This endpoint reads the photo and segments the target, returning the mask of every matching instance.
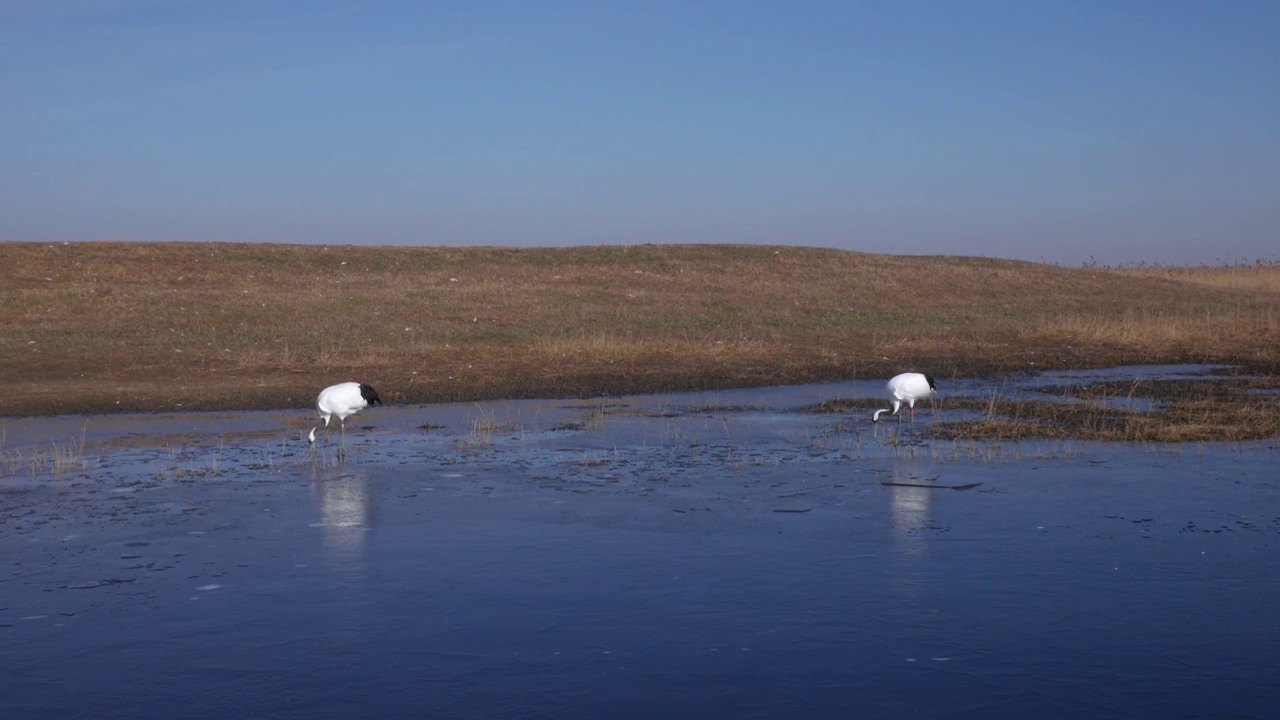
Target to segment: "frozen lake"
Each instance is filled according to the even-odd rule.
[[[1280,704],[1280,575],[1280,449],[1275,442],[1238,444],[957,443],[916,436],[906,424],[870,424],[869,413],[821,414],[805,410],[828,399],[874,395],[882,381],[579,401],[528,401],[370,409],[349,422],[347,464],[332,463],[333,432],[312,459],[302,437],[314,419],[309,411],[0,420],[0,718],[136,717],[743,718],[902,717],[1273,717]],[[917,414],[917,431],[946,415],[946,400]],[[982,395],[991,385],[976,379],[941,390]],[[1180,368],[1129,368],[1110,373],[1176,374]]]

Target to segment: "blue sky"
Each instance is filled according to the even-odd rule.
[[[1280,258],[1280,3],[1275,0],[882,0],[748,0],[363,2],[203,0],[4,0],[0,10],[0,240],[136,239],[459,245],[566,245],[659,242],[738,242],[816,245],[878,252],[979,255],[1063,262],[1201,262]]]

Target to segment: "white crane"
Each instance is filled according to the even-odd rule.
[[[910,410],[910,418],[914,421],[914,405],[917,400],[922,400],[937,392],[933,378],[923,373],[910,372],[896,375],[886,383],[886,390],[888,398],[892,405],[891,414],[897,415],[903,403],[907,404]],[[875,411],[872,422],[877,422],[881,413],[890,412],[889,408]]]
[[[317,399],[317,408],[323,422],[310,430],[308,441],[314,446],[317,430],[327,428],[333,415],[338,418],[340,426],[340,435],[339,458],[345,454],[345,419],[372,404],[383,404],[377,393],[370,385],[354,382],[346,382],[328,387],[321,391]]]

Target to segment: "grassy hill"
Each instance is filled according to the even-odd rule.
[[[511,397],[584,396],[881,377],[911,368],[939,377],[1130,363],[1226,362],[1273,375],[1280,367],[1280,266],[1265,263],[1224,267],[1069,267],[977,257],[881,255],[801,247],[726,245],[657,245],[522,249],[175,243],[5,243],[0,244],[0,380],[0,415],[310,406],[319,387],[350,378],[372,383],[388,402],[427,402]]]

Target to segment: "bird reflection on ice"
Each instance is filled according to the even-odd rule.
[[[923,553],[927,546],[927,539],[923,532],[931,527],[931,506],[934,496],[939,491],[926,487],[911,487],[902,485],[920,485],[924,484],[910,469],[909,465],[899,464],[894,467],[892,482],[900,484],[885,487],[889,492],[891,517],[893,526],[892,536],[894,544],[906,555],[918,555]]]
[[[325,546],[333,550],[336,557],[340,557],[349,562],[355,562],[358,558],[368,531],[375,523],[375,510],[367,473],[358,470],[353,472],[348,471],[336,476],[319,478],[315,482],[315,491],[319,506],[320,520],[312,525],[323,529]]]
[[[895,567],[888,574],[893,596],[898,603],[905,603],[902,607],[913,608],[933,596],[935,578],[926,559],[932,539],[927,531],[933,525],[932,504],[937,490],[927,487],[914,487],[898,485],[889,485],[882,488],[887,492],[890,514],[889,541],[895,551],[892,555]],[[899,463],[894,466],[890,482],[908,485],[923,484],[917,473],[911,472],[912,463]]]

